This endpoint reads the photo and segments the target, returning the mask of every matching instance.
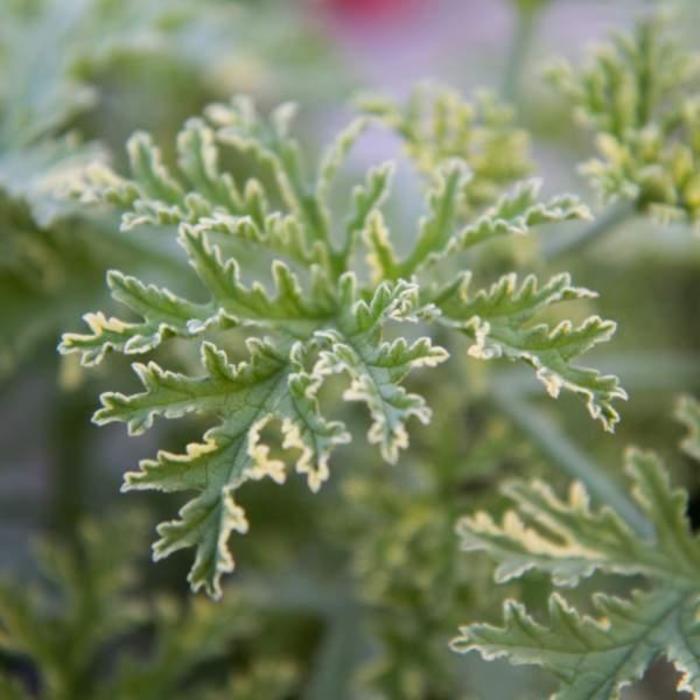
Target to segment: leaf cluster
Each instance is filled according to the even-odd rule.
[[[124,512],[99,521],[84,521],[76,546],[43,541],[36,554],[43,578],[27,585],[5,580],[0,586],[0,644],[5,670],[0,667],[0,688],[9,699],[31,697],[12,671],[12,660],[29,660],[43,696],[58,700],[91,699],[118,700],[176,698],[228,698],[232,690],[239,697],[283,697],[298,681],[295,668],[288,662],[261,654],[247,671],[243,664],[236,665],[235,677],[230,657],[232,645],[259,634],[253,615],[254,607],[244,594],[231,595],[223,608],[201,599],[182,604],[169,595],[146,596],[142,591],[140,552],[143,544],[146,519],[136,512]],[[204,665],[227,659],[231,681],[227,683],[198,672]],[[105,681],[102,665],[108,652],[113,666]]]
[[[89,115],[106,107],[100,93],[110,88],[105,74],[135,57],[181,70],[205,80],[212,77],[214,63],[235,75],[239,66],[258,64],[262,76],[268,53],[281,41],[272,35],[254,47],[241,40],[232,56],[228,53],[232,31],[240,25],[258,22],[243,6],[210,2],[203,14],[200,2],[155,0],[115,2],[111,0],[38,0],[29,2],[5,2],[0,9],[0,251],[0,285],[4,301],[0,315],[0,374],[11,372],[21,356],[65,325],[88,300],[101,305],[104,287],[101,280],[108,266],[127,264],[149,269],[165,280],[182,274],[182,265],[174,264],[168,248],[160,242],[132,236],[115,236],[112,222],[86,216],[69,196],[83,170],[90,164],[107,162],[106,148],[99,142],[85,142],[82,134],[90,131]],[[190,87],[166,85],[171,78],[158,77],[159,99],[168,99],[169,90],[185,95]],[[118,132],[121,112],[104,118]],[[289,74],[304,61],[303,56],[289,60]],[[98,139],[110,138],[107,128],[97,125]],[[287,30],[302,34],[296,23],[286,21]],[[258,21],[273,28],[278,22],[265,18]],[[226,62],[217,60],[226,53]]]
[[[432,414],[423,397],[404,388],[403,381],[413,367],[435,368],[449,355],[429,338],[400,328],[444,328],[467,337],[473,357],[521,359],[532,366],[552,397],[565,388],[582,397],[591,415],[611,430],[618,418],[611,402],[626,395],[615,378],[573,365],[575,358],[612,335],[615,325],[594,316],[577,326],[565,320],[553,327],[534,321],[539,313],[557,303],[593,295],[562,274],[546,282],[507,275],[486,289],[473,289],[468,272],[440,283],[440,262],[503,236],[524,234],[537,225],[588,216],[587,208],[569,194],[541,200],[536,182],[521,182],[473,219],[461,206],[471,178],[473,151],[467,146],[460,160],[452,152],[426,186],[425,207],[411,250],[401,257],[394,248],[382,206],[388,195],[392,166],[371,167],[362,183],[355,185],[341,225],[332,211],[327,197],[344,157],[366,126],[366,116],[352,122],[327,148],[310,178],[300,145],[290,130],[294,108],[286,103],[262,118],[248,97],[209,107],[203,119],[188,120],[178,137],[176,167],[168,165],[148,134],[138,133],[128,142],[131,175],[126,178],[99,164],[89,170],[80,191],[83,201],[104,203],[123,209],[122,228],[177,225],[179,242],[202,287],[204,298],[191,299],[115,270],[107,276],[113,298],[131,311],[133,321],[96,313],[87,314],[88,334],[66,333],[60,350],[79,353],[85,365],[99,364],[109,349],[133,356],[154,350],[172,336],[199,345],[201,369],[196,375],[168,370],[153,362],[133,365],[144,388],[136,394],[106,393],[94,420],[100,424],[123,421],[133,435],[149,429],[155,417],[178,418],[191,413],[208,415],[214,423],[201,440],[179,453],[163,451],[126,476],[124,490],[196,491],[174,520],[161,524],[154,554],[159,559],[187,546],[197,549],[189,579],[193,587],[220,596],[219,577],[234,568],[227,542],[232,532],[246,533],[249,524],[234,494],[246,482],[268,477],[282,484],[291,465],[315,491],[328,477],[331,452],[351,439],[344,422],[326,417],[318,396],[332,375],[346,377],[343,400],[365,403],[371,420],[367,438],[391,464],[408,444],[408,422],[413,418],[427,424]],[[272,182],[253,177],[240,179],[220,167],[226,150],[249,154]],[[419,137],[437,154],[440,130]],[[230,356],[243,350],[244,359],[236,364]],[[368,265],[353,266],[363,253]]]
[[[460,520],[459,529],[465,551],[486,551],[498,564],[495,574],[496,582],[506,582],[534,569],[546,573],[557,587],[574,587],[596,572],[631,577],[645,587],[634,589],[626,599],[601,592],[593,595],[593,615],[582,613],[557,592],[549,598],[547,626],[536,621],[521,602],[512,599],[505,602],[503,628],[479,623],[463,627],[452,646],[458,652],[477,651],[487,660],[506,656],[512,663],[542,666],[556,677],[560,686],[553,698],[619,698],[621,689],[642,677],[648,667],[661,656],[670,660],[681,673],[677,689],[700,693],[700,629],[698,622],[700,543],[687,521],[687,491],[672,488],[661,460],[654,453],[631,449],[626,453],[625,468],[635,503],[646,518],[645,532],[636,532],[609,506],[592,509],[586,489],[576,481],[563,499],[542,481],[510,484],[504,491],[515,506],[498,524],[485,511]],[[700,403],[686,396],[679,404],[678,416],[689,425],[691,433],[683,447],[697,457],[696,440],[700,423]]]
[[[582,171],[595,185],[605,200],[620,198],[631,200],[640,208],[663,220],[678,219],[697,223],[700,219],[700,94],[698,90],[700,74],[700,58],[681,47],[658,16],[639,21],[633,34],[617,34],[593,53],[587,67],[578,70],[563,62],[549,70],[550,80],[569,100],[579,121],[594,132],[598,156],[582,165]]]

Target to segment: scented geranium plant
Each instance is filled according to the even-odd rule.
[[[566,497],[560,497],[545,482],[513,483],[504,488],[514,506],[499,523],[483,511],[460,521],[458,527],[465,551],[486,551],[499,563],[494,577],[502,583],[536,569],[547,573],[556,587],[573,588],[596,572],[635,577],[642,582],[628,596],[599,592],[592,594],[592,613],[581,612],[556,591],[548,600],[549,621],[544,625],[532,618],[520,601],[508,600],[504,605],[504,626],[477,624],[463,627],[451,644],[456,651],[478,650],[485,658],[507,657],[516,664],[535,664],[547,669],[559,682],[556,698],[618,698],[622,688],[641,678],[652,662],[665,656],[680,672],[677,688],[697,696],[699,688],[700,629],[698,625],[700,543],[687,520],[687,492],[671,486],[662,461],[655,453],[630,448],[625,455],[625,468],[634,502],[643,518],[636,530],[609,507],[592,508],[588,493],[581,483],[573,483]],[[677,415],[690,429],[682,448],[695,459],[700,455],[700,403],[686,395],[678,401]]]
[[[304,476],[314,492],[329,478],[331,458],[337,447],[352,440],[349,429],[318,396],[329,378],[339,374],[347,378],[340,399],[365,403],[371,422],[365,439],[377,447],[382,460],[394,464],[408,445],[412,420],[428,423],[433,413],[422,396],[403,386],[411,369],[435,370],[450,354],[431,337],[437,332],[467,336],[469,355],[484,359],[503,357],[529,363],[552,397],[567,389],[580,396],[590,416],[611,431],[619,418],[613,402],[626,397],[616,378],[575,364],[581,354],[612,336],[616,324],[594,315],[582,321],[535,322],[539,314],[560,302],[593,297],[592,291],[574,285],[566,273],[544,280],[510,273],[481,288],[473,284],[471,271],[449,272],[456,259],[503,236],[526,234],[536,226],[589,217],[588,209],[571,194],[540,198],[538,181],[519,181],[498,197],[494,189],[520,171],[517,162],[501,172],[512,137],[495,107],[474,108],[449,92],[417,96],[408,110],[375,103],[335,139],[309,176],[290,123],[295,108],[284,104],[265,119],[244,96],[207,108],[204,119],[189,120],[177,138],[177,163],[168,167],[148,134],[138,133],[129,141],[130,178],[99,166],[89,170],[81,193],[83,200],[109,203],[124,209],[122,227],[176,224],[179,242],[202,287],[202,294],[190,299],[115,270],[107,275],[112,296],[137,316],[122,319],[99,312],[86,315],[89,333],[64,335],[61,352],[79,352],[85,365],[99,364],[109,351],[142,356],[175,337],[195,346],[203,368],[197,373],[175,372],[153,361],[133,364],[144,389],[136,394],[105,393],[96,423],[124,422],[132,435],[148,430],[157,416],[175,420],[193,412],[210,416],[214,423],[201,440],[180,453],[165,449],[125,476],[124,490],[195,491],[176,519],[160,524],[154,554],[158,560],[180,549],[195,547],[195,561],[188,577],[193,588],[221,596],[220,577],[234,568],[228,540],[233,532],[246,533],[249,523],[235,496],[245,483],[267,477],[283,484],[291,467]],[[388,199],[393,163],[375,165],[347,196],[346,212],[335,214],[328,205],[328,193],[345,155],[374,117],[405,137],[408,152],[427,171],[425,205],[408,252],[397,252],[382,205]],[[252,177],[241,182],[219,165],[224,148],[250,152],[273,177],[272,186]]]
[[[61,3],[44,0],[1,8],[16,31],[0,28],[0,62],[21,74],[29,30],[56,37],[49,92],[23,92],[18,81],[0,76],[0,233],[4,250],[0,286],[5,291],[0,352],[6,376],[20,376],[23,356],[62,325],[60,415],[72,397],[91,397],[95,425],[124,424],[88,432],[89,419],[60,436],[62,498],[82,503],[83,517],[66,518],[35,552],[37,575],[0,580],[0,699],[327,698],[619,698],[650,689],[653,697],[700,697],[700,578],[695,461],[700,457],[700,411],[693,308],[698,257],[693,236],[699,209],[698,61],[658,19],[645,19],[575,65],[559,64],[549,70],[568,140],[578,124],[592,132],[591,152],[579,169],[596,191],[591,203],[559,188],[556,168],[538,169],[522,120],[543,115],[525,101],[527,57],[541,17],[557,4],[549,0],[513,1],[516,32],[502,88],[514,107],[485,91],[467,99],[459,91],[426,82],[401,100],[359,92],[346,126],[321,145],[313,103],[271,105],[269,83],[200,109],[175,132],[169,123],[133,133],[122,153],[108,154],[109,129],[93,142],[77,137],[98,125],[106,70],[150,46],[160,61],[188,64],[191,75],[214,82],[222,66],[196,47],[220,45],[215,18],[253,16],[245,3],[73,2],[71,31],[60,31]],[[111,463],[120,460],[121,503],[142,506],[95,517],[105,503],[77,462]],[[658,237],[658,260],[613,231]],[[166,112],[181,115],[189,90],[173,79]],[[391,161],[367,153],[373,138],[397,148]],[[670,419],[672,395],[684,436]],[[168,56],[173,35],[184,41]],[[95,26],[110,40],[95,43]],[[157,531],[149,554],[147,529]]]

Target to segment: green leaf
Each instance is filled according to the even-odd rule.
[[[381,228],[381,208],[388,195],[394,170],[394,165],[391,161],[369,169],[365,181],[362,185],[358,185],[353,189],[351,211],[345,226],[345,242],[339,255],[339,265],[347,266],[349,258],[354,251],[360,233],[371,251],[372,241],[379,232],[373,233],[373,229]]]
[[[627,601],[599,594],[594,601],[596,618],[581,615],[556,593],[549,600],[549,625],[545,627],[536,622],[526,611],[523,605],[511,600],[504,605],[504,626],[474,625],[464,629],[461,637],[453,642],[453,649],[461,653],[476,649],[487,660],[506,656],[512,663],[542,666],[555,675],[560,684],[559,689],[551,698],[565,700],[604,700],[620,698],[621,689],[642,677],[650,664],[657,658],[665,656],[684,674],[678,682],[678,691],[698,692],[700,669],[700,631],[697,620],[698,594],[682,595],[675,591],[658,591],[653,594],[636,593]]]
[[[189,119],[179,136],[177,165],[168,165],[148,136],[138,135],[130,141],[131,180],[99,167],[84,182],[83,199],[112,203],[122,211],[122,227],[177,224],[178,239],[207,298],[198,302],[117,272],[108,276],[113,298],[139,318],[125,322],[94,313],[86,317],[92,333],[64,335],[62,352],[81,352],[83,364],[97,364],[109,349],[127,354],[149,352],[174,336],[191,345],[200,335],[204,375],[196,377],[167,370],[152,362],[134,365],[145,391],[132,395],[104,393],[96,422],[124,421],[133,435],[148,429],[156,416],[176,419],[195,412],[215,421],[200,443],[188,446],[182,454],[163,451],[126,477],[125,489],[195,490],[175,521],[161,523],[154,552],[157,559],[191,545],[196,551],[190,583],[218,597],[221,575],[234,567],[227,543],[232,532],[247,530],[247,522],[234,494],[244,483],[267,476],[282,483],[291,464],[304,475],[314,491],[328,478],[330,454],[350,437],[342,424],[325,418],[317,397],[330,376],[340,374],[349,380],[342,400],[364,402],[370,413],[369,442],[377,445],[384,460],[394,464],[409,441],[408,429],[412,418],[427,424],[432,414],[424,398],[402,384],[412,368],[433,368],[448,358],[425,331],[409,335],[403,325],[386,341],[387,326],[396,322],[432,328],[439,324],[474,337],[475,346],[531,363],[550,388],[566,386],[585,396],[593,415],[614,423],[610,400],[624,395],[614,379],[569,366],[572,358],[611,335],[614,325],[601,322],[574,328],[565,322],[548,332],[526,325],[535,312],[553,302],[592,296],[563,278],[540,290],[529,280],[519,292],[509,288],[506,300],[496,287],[469,298],[461,281],[438,289],[428,263],[452,250],[465,217],[464,198],[470,164],[455,155],[441,164],[441,175],[426,185],[426,215],[419,223],[415,249],[402,262],[395,253],[391,232],[381,206],[387,197],[393,165],[386,164],[370,169],[363,182],[350,189],[347,212],[336,227],[328,190],[346,153],[367,124],[365,119],[355,122],[334,141],[309,179],[302,161],[302,147],[289,131],[293,109],[286,104],[261,118],[250,99],[240,97],[206,110],[207,122]],[[486,212],[493,238],[502,229],[521,231],[538,224],[580,216],[583,208],[569,196],[539,205],[535,186],[525,184]],[[269,189],[256,179],[238,183],[218,166],[223,149],[251,152],[275,176]],[[370,272],[351,269],[360,237],[367,249]],[[224,350],[240,351],[245,342],[249,359],[231,366]]]
[[[368,433],[368,442],[379,445],[383,458],[390,463],[398,461],[399,449],[408,447],[406,423],[411,416],[426,424],[430,421],[431,413],[422,397],[408,392],[399,384],[413,367],[434,367],[447,359],[448,353],[442,348],[433,345],[426,336],[409,345],[403,337],[391,342],[381,342],[381,330],[383,322],[390,318],[394,320],[412,320],[419,311],[418,287],[402,281],[392,286],[386,283],[380,285],[369,303],[358,300],[354,277],[348,275],[341,279],[341,307],[345,310],[338,323],[338,330],[317,331],[317,336],[324,341],[324,349],[316,369],[321,374],[347,373],[351,383],[342,398],[349,401],[360,401],[366,404],[370,412],[372,424]]]
[[[125,209],[122,219],[122,231],[149,224],[159,226],[198,221],[203,217],[219,214],[247,215],[259,222],[266,214],[266,203],[261,197],[260,186],[254,181],[250,182],[244,193],[240,192],[231,174],[218,172],[219,150],[215,143],[214,131],[200,119],[192,119],[187,122],[178,136],[177,149],[179,172],[175,171],[164,163],[160,149],[154,144],[150,135],[144,132],[136,132],[126,144],[132,178],[121,177],[103,164],[95,164],[84,173],[82,182],[73,187],[84,203],[102,203]]]
[[[528,180],[517,185],[514,190],[502,196],[492,207],[488,209],[474,222],[466,226],[448,241],[445,252],[450,253],[466,249],[483,242],[502,236],[527,234],[533,228],[540,225],[572,220],[587,220],[592,218],[589,208],[573,195],[558,195],[545,202],[540,202],[538,198],[541,185],[540,180]]]
[[[107,394],[102,396],[103,407],[94,418],[100,424],[115,421],[127,422],[130,433],[137,434],[149,428],[156,414],[173,419],[191,411],[218,417],[221,422],[204,436],[204,443],[189,445],[185,454],[159,453],[157,459],[142,461],[141,471],[126,474],[124,490],[153,489],[168,491],[195,490],[199,494],[185,505],[178,520],[161,524],[158,529],[161,539],[153,546],[156,560],[184,547],[196,546],[196,559],[189,578],[194,590],[204,587],[211,596],[220,597],[220,575],[233,570],[233,561],[228,550],[228,538],[233,531],[246,532],[248,527],[243,510],[234,501],[233,492],[246,481],[268,476],[280,484],[286,479],[285,462],[270,457],[270,447],[262,442],[260,431],[273,421],[280,424],[284,448],[299,451],[295,463],[297,471],[306,475],[310,488],[316,491],[328,476],[328,459],[333,448],[348,441],[349,437],[341,423],[326,421],[319,412],[316,394],[320,379],[304,370],[304,348],[299,342],[293,345],[288,356],[270,344],[249,339],[250,359],[236,366],[229,364],[225,353],[209,343],[202,344],[202,361],[206,374],[197,378],[165,371],[153,363],[135,366],[145,388],[143,393],[130,396]]]
[[[551,396],[556,398],[562,389],[570,390],[583,398],[592,417],[600,421],[607,430],[612,430],[620,418],[612,401],[627,398],[617,378],[573,365],[572,361],[596,345],[609,340],[615,330],[616,323],[591,316],[576,327],[570,321],[562,321],[553,327],[542,323],[533,326],[531,322],[536,315],[554,304],[569,300],[590,298],[596,295],[589,290],[572,286],[570,276],[564,272],[540,286],[535,275],[528,275],[519,285],[515,274],[505,275],[489,289],[470,294],[471,277],[467,274],[460,276],[431,297],[442,312],[441,321],[450,327],[459,330],[474,341],[468,351],[471,356],[483,359],[505,358],[524,361],[531,365]]]
[[[399,264],[395,272],[397,277],[410,277],[417,268],[430,262],[445,250],[453,232],[461,207],[463,191],[466,183],[471,177],[461,161],[456,160],[449,162],[442,168],[437,176],[435,184],[428,195],[429,214],[420,221],[417,239],[414,248],[406,259]]]
[[[368,126],[368,120],[361,117],[354,120],[337,135],[335,139],[326,150],[321,159],[316,185],[317,195],[321,200],[326,198],[336,176],[346,159],[350,150]]]
[[[323,179],[327,172],[322,168],[319,174],[321,179],[315,188],[310,184],[304,171],[304,165],[300,145],[290,134],[290,128],[297,111],[296,105],[289,103],[282,104],[273,111],[268,120],[263,120],[258,117],[254,104],[249,98],[239,96],[232,99],[228,105],[216,104],[207,109],[207,115],[217,128],[217,136],[224,143],[244,152],[250,152],[272,169],[280,194],[289,210],[304,222],[310,246],[316,240],[327,244],[329,237],[328,222],[318,198],[327,194]]]
[[[421,219],[415,245],[407,257],[398,263],[388,241],[388,236],[377,217],[369,223],[365,235],[365,243],[368,248],[370,265],[389,278],[407,278],[434,262],[482,243],[504,236],[528,234],[534,227],[571,220],[587,220],[591,218],[590,210],[574,195],[558,195],[545,202],[539,201],[540,180],[531,180],[519,183],[513,190],[501,196],[495,204],[487,209],[474,221],[465,225],[461,224],[463,189],[473,176],[459,160],[447,161],[440,170],[428,195],[429,214]]]
[[[117,350],[126,354],[142,354],[158,346],[170,336],[193,337],[203,332],[211,325],[235,326],[233,319],[221,316],[212,304],[206,305],[194,304],[154,285],[145,285],[136,278],[127,276],[113,269],[106,276],[113,298],[144,318],[141,323],[128,323],[115,318],[106,318],[101,312],[85,315],[84,319],[90,329],[90,334],[64,334],[59,350],[65,353],[76,351],[81,352],[81,362],[86,366],[99,364],[108,350]]]
[[[296,323],[313,322],[317,323],[331,316],[335,308],[334,291],[323,271],[316,265],[309,270],[311,293],[305,294],[296,275],[283,262],[276,260],[272,267],[272,274],[277,294],[272,298],[258,281],[248,288],[241,282],[238,262],[233,257],[225,261],[219,247],[209,244],[203,229],[183,227],[181,241],[198,276],[211,293],[213,300],[226,314],[255,323],[276,323],[283,327],[291,327]]]
[[[662,464],[654,454],[629,449],[625,466],[635,500],[651,525],[649,536],[638,535],[615,513],[607,507],[592,511],[585,488],[577,483],[572,486],[567,499],[560,499],[546,483],[538,482],[508,486],[507,494],[516,506],[498,525],[485,512],[461,520],[459,527],[465,549],[485,551],[499,563],[495,578],[504,582],[535,568],[550,574],[555,585],[573,586],[596,571],[646,577],[649,591],[632,593],[628,601],[598,593],[594,598],[595,619],[581,614],[557,594],[550,597],[548,626],[538,624],[518,601],[505,602],[503,627],[478,624],[463,627],[452,648],[461,652],[477,650],[487,659],[505,657],[515,664],[536,664],[552,672],[561,683],[556,698],[619,698],[620,688],[640,678],[651,663],[665,655],[683,674],[677,688],[697,694],[700,690],[700,625],[697,618],[700,599],[700,541],[690,530],[686,515],[687,493],[672,489]]]
[[[581,168],[606,200],[622,198],[631,200],[640,208],[662,220],[681,219],[697,222],[700,218],[700,174],[698,167],[700,152],[700,106],[698,102],[698,79],[700,75],[700,58],[681,47],[665,26],[662,18],[653,16],[639,22],[631,34],[614,34],[609,42],[593,53],[585,67],[577,71],[564,63],[552,68],[549,76],[557,89],[568,98],[579,121],[594,132],[598,156],[583,164]]]
[[[393,279],[399,276],[399,262],[390,239],[390,233],[381,210],[374,210],[367,220],[366,227],[363,232],[363,241],[367,251],[366,259],[373,276],[373,280],[378,282],[385,279]]]

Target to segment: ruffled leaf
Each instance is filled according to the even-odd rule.
[[[241,484],[267,476],[282,483],[292,462],[315,491],[327,477],[332,450],[349,439],[343,425],[323,418],[317,392],[330,375],[343,374],[349,382],[342,398],[366,404],[370,415],[368,439],[388,462],[396,462],[407,441],[411,418],[427,423],[432,414],[423,397],[402,384],[412,368],[432,368],[447,359],[447,352],[425,336],[409,339],[402,331],[385,341],[386,325],[395,322],[429,325],[440,319],[448,328],[473,335],[476,346],[529,361],[551,388],[558,381],[587,396],[593,413],[613,421],[602,396],[622,395],[614,379],[570,367],[569,360],[610,335],[612,325],[571,327],[564,324],[547,333],[526,326],[531,314],[554,301],[590,295],[572,287],[566,277],[539,291],[529,280],[519,292],[505,284],[505,296],[496,288],[468,298],[465,285],[457,282],[443,289],[415,278],[414,271],[427,276],[429,263],[452,250],[463,226],[471,176],[469,163],[458,154],[441,161],[439,175],[428,186],[425,216],[419,223],[415,248],[402,260],[396,255],[389,226],[381,207],[388,194],[393,165],[386,164],[370,169],[363,183],[353,187],[344,223],[335,228],[328,190],[347,152],[367,124],[365,118],[353,123],[327,150],[311,179],[306,175],[301,146],[290,131],[294,108],[285,104],[263,118],[248,98],[235,98],[228,104],[214,105],[206,111],[207,120],[189,120],[178,137],[176,164],[167,164],[148,136],[138,135],[130,141],[131,178],[103,169],[94,169],[83,186],[83,199],[111,202],[123,211],[122,226],[177,224],[179,240],[206,298],[196,302],[117,272],[108,277],[113,297],[139,318],[123,322],[97,313],[87,316],[91,334],[65,334],[61,351],[82,353],[83,363],[96,364],[110,348],[128,354],[149,351],[175,335],[187,343],[202,335],[203,377],[171,372],[152,362],[134,365],[145,390],[136,394],[106,393],[96,422],[122,421],[135,435],[149,428],[155,417],[179,418],[194,412],[216,419],[200,443],[188,446],[182,455],[163,451],[126,477],[125,489],[193,490],[197,494],[181,509],[179,518],[161,525],[154,554],[159,558],[190,545],[196,549],[191,585],[218,596],[220,576],[234,567],[227,543],[232,532],[247,530],[247,521],[235,498]],[[476,222],[483,239],[581,215],[580,204],[566,197],[540,205],[533,185],[524,185],[495,205]],[[258,181],[237,182],[217,165],[225,147],[250,153],[274,174],[274,192]],[[350,269],[359,238],[365,244],[372,275]],[[245,338],[250,360],[233,367],[221,348],[237,348]]]
[[[364,402],[369,409],[372,421],[368,436],[369,443],[379,445],[383,458],[390,463],[397,462],[400,449],[408,446],[407,420],[413,416],[426,425],[432,414],[421,396],[407,392],[400,384],[412,367],[434,367],[447,359],[448,353],[442,348],[433,345],[428,338],[422,338],[409,345],[403,337],[389,343],[381,341],[381,328],[386,319],[413,320],[419,312],[417,286],[403,282],[380,285],[369,303],[357,299],[354,277],[346,276],[341,282],[341,306],[345,311],[338,322],[338,329],[317,332],[317,336],[323,340],[325,346],[316,370],[323,374],[346,373],[350,379],[350,385],[343,395],[344,400]]]
[[[234,499],[234,492],[247,480],[269,477],[281,484],[286,478],[285,462],[270,456],[271,447],[263,441],[260,431],[272,421],[280,424],[283,437],[282,447],[299,452],[294,462],[298,472],[305,474],[313,491],[328,477],[328,460],[333,448],[348,441],[349,436],[341,423],[328,421],[321,416],[316,397],[320,379],[304,371],[304,347],[298,342],[285,354],[270,344],[248,340],[250,359],[236,366],[230,364],[225,353],[209,343],[202,344],[202,361],[206,375],[196,378],[163,370],[152,362],[149,366],[135,366],[146,391],[136,395],[106,394],[102,397],[103,408],[94,416],[99,424],[115,421],[125,422],[133,435],[149,429],[156,414],[171,419],[193,411],[218,418],[221,424],[206,433],[203,443],[189,445],[184,455],[160,452],[155,460],[143,460],[140,472],[130,472],[125,476],[124,490],[153,489],[172,492],[194,490],[198,494],[181,509],[177,520],[163,523],[157,528],[161,538],[154,546],[154,557],[159,559],[185,547],[196,547],[195,561],[189,576],[193,589],[205,588],[209,595],[220,596],[220,576],[233,570],[234,563],[227,543],[233,531],[244,533],[249,528],[244,512]]]
[[[657,658],[666,657],[683,673],[677,688],[700,694],[700,625],[697,612],[700,601],[700,541],[690,530],[686,515],[687,493],[672,489],[660,460],[653,454],[630,449],[626,459],[626,472],[631,482],[633,498],[650,523],[648,535],[635,532],[608,507],[592,511],[584,486],[573,484],[567,499],[561,499],[543,482],[511,485],[506,492],[516,505],[498,525],[485,512],[462,520],[459,526],[465,549],[485,551],[498,562],[497,580],[506,581],[534,568],[550,574],[555,585],[573,586],[595,571],[645,577],[650,584],[647,593],[633,592],[627,601],[598,593],[594,598],[595,618],[582,615],[556,593],[550,598],[548,626],[539,625],[519,602],[509,600],[504,606],[504,627],[476,624],[463,627],[452,648],[461,652],[476,650],[488,659],[507,657],[512,663],[539,665],[553,673],[561,683],[555,698],[619,698],[621,688],[640,678]]]
[[[474,339],[468,354],[481,359],[505,358],[524,361],[531,365],[551,396],[557,397],[563,388],[582,396],[592,417],[599,420],[607,430],[612,430],[620,418],[612,401],[627,398],[617,378],[573,365],[572,361],[596,345],[609,340],[615,330],[616,323],[592,316],[577,326],[568,321],[563,321],[553,327],[545,324],[532,325],[531,320],[539,313],[554,304],[570,300],[590,298],[596,295],[585,288],[572,286],[570,276],[565,273],[554,277],[546,284],[540,286],[534,274],[527,277],[518,285],[516,274],[505,275],[489,289],[470,293],[470,275],[464,275],[434,294],[435,303],[442,311],[441,321]]]
[[[623,197],[663,221],[682,219],[697,223],[700,219],[700,94],[697,87],[700,74],[700,57],[686,51],[669,33],[660,17],[651,17],[639,22],[630,35],[617,34],[591,55],[587,65],[576,71],[566,63],[553,67],[550,72],[551,81],[570,101],[577,119],[594,132],[598,156],[583,164],[581,169],[607,201]]]

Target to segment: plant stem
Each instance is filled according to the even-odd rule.
[[[568,237],[564,238],[558,237],[550,240],[543,246],[542,255],[545,261],[550,261],[563,255],[571,253],[599,239],[616,228],[624,221],[632,217],[636,210],[636,202],[626,200],[614,204],[598,218],[588,226]]]
[[[610,506],[640,535],[651,535],[651,527],[648,521],[617,483],[608,477],[600,466],[593,461],[564,435],[550,420],[534,407],[523,401],[508,387],[501,382],[494,381],[492,385],[492,400],[515,424],[532,439],[536,446],[558,466],[571,477],[582,482],[594,498]]]
[[[518,111],[520,100],[521,80],[533,40],[539,8],[531,7],[518,2],[515,18],[515,25],[511,42],[511,46],[504,72],[502,88],[502,97]]]

